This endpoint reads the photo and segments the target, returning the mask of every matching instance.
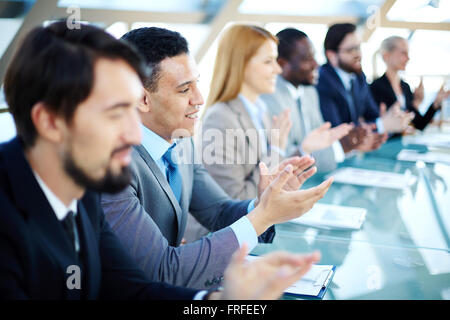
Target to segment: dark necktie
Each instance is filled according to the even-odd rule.
[[[356,88],[355,87],[355,81],[357,81],[353,78],[352,78],[350,84],[351,82],[350,90],[348,91],[349,103],[349,109],[351,120],[356,126],[359,122],[357,112],[357,108],[356,101],[355,96],[356,98],[355,92]]]
[[[78,254],[80,250],[80,245],[79,236],[77,228],[75,215],[73,211],[69,211],[67,215],[62,221],[64,227],[69,235],[70,239],[73,244],[75,251]]]
[[[180,202],[181,197],[182,185],[182,180],[177,163],[176,158],[176,154],[177,153],[173,152],[175,144],[169,148],[163,156],[163,159],[166,165],[167,171],[167,179],[172,190],[178,202]]]

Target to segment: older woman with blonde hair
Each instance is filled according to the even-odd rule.
[[[399,103],[402,109],[414,112],[415,116],[412,123],[416,129],[423,130],[433,118],[434,114],[441,108],[442,101],[449,96],[450,91],[445,91],[442,86],[434,100],[423,116],[419,111],[419,107],[423,100],[424,96],[424,89],[422,80],[417,88],[412,92],[409,85],[400,78],[399,71],[404,71],[409,60],[409,46],[407,40],[398,36],[391,36],[382,41],[380,51],[383,59],[386,65],[386,71],[383,76],[373,81],[370,87],[373,97],[378,104],[385,103],[388,108],[395,103]]]
[[[274,170],[280,167],[280,163],[284,158],[288,135],[291,125],[288,110],[270,120],[264,104],[259,98],[261,94],[274,92],[276,76],[280,73],[281,69],[277,62],[277,38],[263,28],[253,25],[233,25],[224,32],[219,43],[211,85],[202,124],[201,142],[203,153],[203,163],[213,177],[231,197],[245,199],[257,197],[260,175],[269,173],[267,166]],[[315,172],[315,167],[308,171],[308,176]],[[310,159],[303,162],[311,164]],[[299,173],[305,168],[300,166]]]

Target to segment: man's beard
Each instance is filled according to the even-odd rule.
[[[75,162],[73,158],[69,152],[64,160],[64,168],[67,173],[75,182],[75,183],[84,188],[90,189],[90,190],[102,193],[116,193],[124,189],[131,181],[131,175],[129,167],[124,167],[119,174],[114,174],[109,167],[105,175],[102,179],[95,180],[88,176]]]
[[[349,73],[354,73],[358,75],[362,73],[362,68],[360,64],[358,68],[355,68],[352,64],[348,64],[340,59],[338,59],[338,64],[339,68]]]

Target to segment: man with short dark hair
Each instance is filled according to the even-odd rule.
[[[343,159],[343,152],[338,140],[349,133],[353,126],[344,123],[330,129],[330,123],[325,123],[320,110],[318,94],[314,86],[316,79],[317,63],[314,56],[315,52],[310,40],[304,32],[290,27],[277,33],[278,42],[278,56],[277,60],[282,70],[282,74],[277,77],[275,93],[262,96],[271,115],[276,115],[285,109],[290,109],[292,127],[289,134],[287,150],[291,154],[297,153],[310,154],[314,157],[318,171],[323,172],[335,170],[337,161],[334,152],[340,152]]]
[[[333,24],[328,30],[324,42],[324,46],[327,63],[320,67],[317,87],[319,95],[321,110],[325,121],[331,122],[333,127],[343,123],[353,123],[357,126],[361,124],[366,128],[365,140],[357,148],[362,151],[370,151],[378,148],[387,138],[387,133],[396,133],[404,131],[409,123],[412,115],[404,112],[397,108],[391,108],[387,113],[384,106],[378,107],[372,97],[361,66],[361,43],[354,24],[348,23]]]
[[[118,194],[102,194],[102,204],[107,220],[124,245],[150,279],[185,286],[210,289],[221,285],[224,270],[233,252],[247,243],[252,250],[259,241],[271,242],[274,236],[274,223],[287,221],[306,212],[328,189],[330,181],[310,190],[297,190],[312,171],[302,172],[314,163],[310,157],[288,159],[280,164],[280,171],[288,164],[293,165],[297,174],[289,187],[291,199],[284,202],[273,212],[253,209],[260,199],[238,201],[230,199],[204,168],[194,149],[192,138],[199,108],[204,102],[197,85],[199,74],[196,64],[188,49],[186,41],[180,34],[166,29],[153,27],[133,30],[122,37],[137,48],[153,72],[144,83],[144,97],[139,105],[142,123],[143,143],[133,148],[131,169],[133,178],[129,186]],[[180,246],[185,230],[188,212],[213,233],[194,242]],[[261,179],[259,194],[263,192],[271,178],[267,175]],[[267,203],[273,203],[270,196]]]
[[[129,166],[131,146],[140,143],[139,116],[136,108],[142,97],[142,83],[145,73],[138,54],[128,46],[100,29],[84,24],[80,29],[69,30],[65,22],[57,22],[45,27],[36,27],[26,36],[9,65],[4,83],[6,100],[17,127],[17,137],[0,146],[0,299],[191,299],[204,297],[206,293],[149,281],[124,249],[105,221],[98,192],[119,190],[130,182]],[[226,277],[223,293],[211,293],[208,298],[241,299],[276,298],[290,284],[300,278],[319,257],[315,255],[304,257],[283,253],[275,253],[247,266],[243,262],[245,247],[232,259]],[[293,175],[290,166],[273,181],[270,190],[261,197],[262,208],[272,211],[274,207],[267,207],[266,195],[282,195],[281,188]],[[283,266],[295,268],[281,276],[278,269]],[[264,278],[255,280],[254,273],[262,272]],[[254,287],[262,282],[267,288]]]

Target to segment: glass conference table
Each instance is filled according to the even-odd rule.
[[[350,231],[328,230],[304,226],[290,222],[277,225],[277,234],[272,244],[260,244],[251,253],[258,255],[275,250],[285,250],[293,252],[310,252],[314,250],[321,250],[322,258],[319,264],[336,264],[336,273],[323,299],[450,299],[450,165],[400,161],[396,159],[398,152],[405,147],[405,139],[397,138],[388,141],[377,151],[345,160],[339,167],[350,167],[406,174],[416,178],[414,183],[401,190],[345,184],[335,182],[320,203],[366,208],[367,212],[365,221],[360,230]],[[322,175],[317,174],[305,183],[303,189],[316,185],[326,178]]]

